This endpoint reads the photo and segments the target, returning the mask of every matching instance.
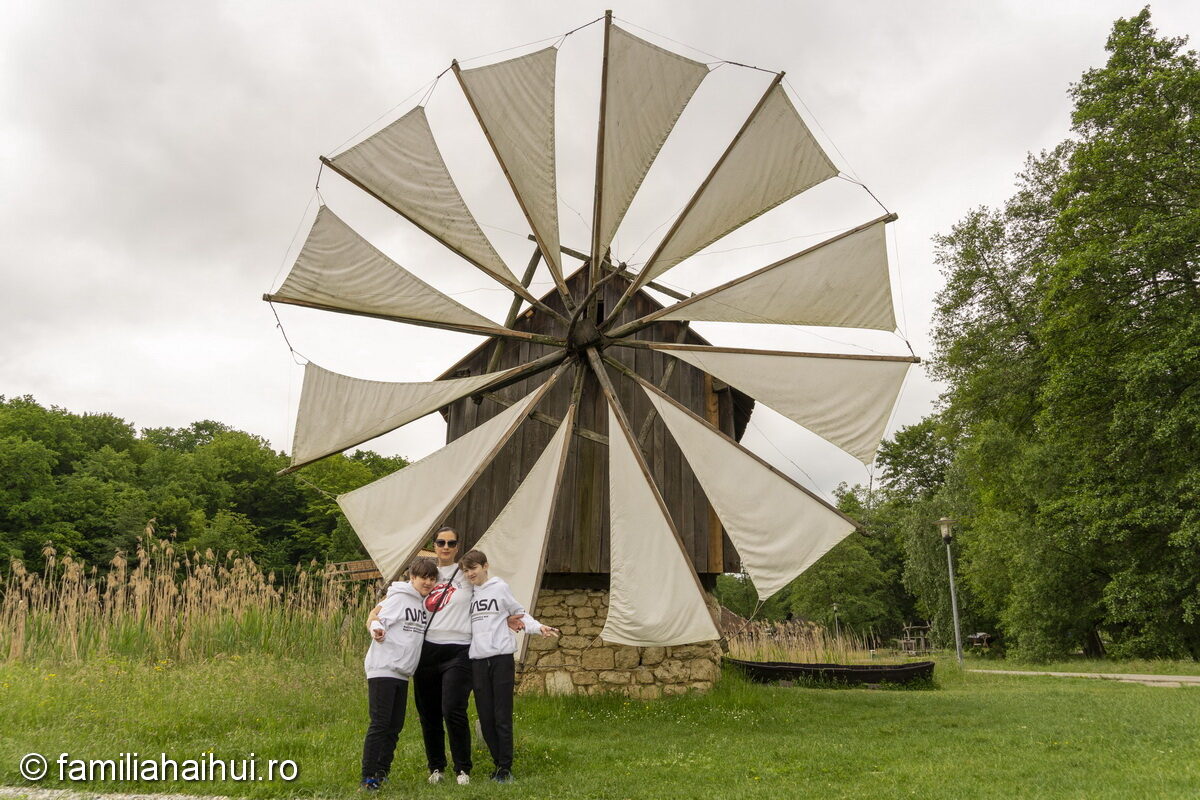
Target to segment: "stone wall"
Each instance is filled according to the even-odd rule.
[[[543,623],[562,629],[561,638],[533,636],[529,640],[524,670],[518,677],[518,693],[554,695],[616,693],[639,699],[650,699],[696,691],[707,692],[720,677],[721,648],[717,642],[667,647],[635,647],[605,643],[599,638],[607,613],[608,591],[542,589],[533,616]],[[715,598],[705,595],[711,610],[716,607]]]

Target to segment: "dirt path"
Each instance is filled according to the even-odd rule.
[[[0,798],[7,800],[231,800],[223,796],[207,796],[176,794],[103,794],[87,791],[15,787],[0,787]]]
[[[1200,676],[1177,675],[1139,674],[1107,673],[1063,672],[972,669],[967,672],[1003,675],[1016,675],[1098,679],[1134,683],[1151,686],[1178,688],[1184,686],[1200,686]]]

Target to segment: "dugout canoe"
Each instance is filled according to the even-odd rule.
[[[750,681],[765,683],[786,680],[802,680],[833,682],[854,685],[886,683],[901,684],[932,680],[935,661],[912,662],[903,664],[849,665],[821,663],[769,662],[750,661],[726,657],[724,662],[742,671]]]

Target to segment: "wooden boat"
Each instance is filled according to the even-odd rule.
[[[726,657],[724,662],[738,668],[752,681],[762,683],[800,680],[821,681],[855,685],[885,683],[898,684],[908,684],[932,679],[935,661],[910,662],[901,664],[849,665],[820,663],[768,662],[750,661]]]

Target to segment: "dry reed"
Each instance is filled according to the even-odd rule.
[[[367,642],[360,625],[374,601],[373,584],[340,580],[329,565],[300,566],[283,582],[272,572],[263,572],[253,560],[231,551],[223,554],[178,551],[172,542],[154,537],[150,529],[139,540],[132,559],[118,551],[105,574],[68,555],[60,558],[52,547],[44,548],[45,568],[41,574],[28,571],[20,560],[12,560],[0,603],[0,656],[12,661],[79,661],[100,657],[118,657],[181,662],[258,652],[297,657],[333,652],[360,652]]]
[[[802,663],[827,663],[850,664],[877,663],[904,660],[890,653],[886,654],[873,648],[872,638],[844,630],[834,633],[822,626],[812,622],[798,620],[783,622],[749,622],[728,639],[729,655],[735,658],[754,661],[768,661]]]

